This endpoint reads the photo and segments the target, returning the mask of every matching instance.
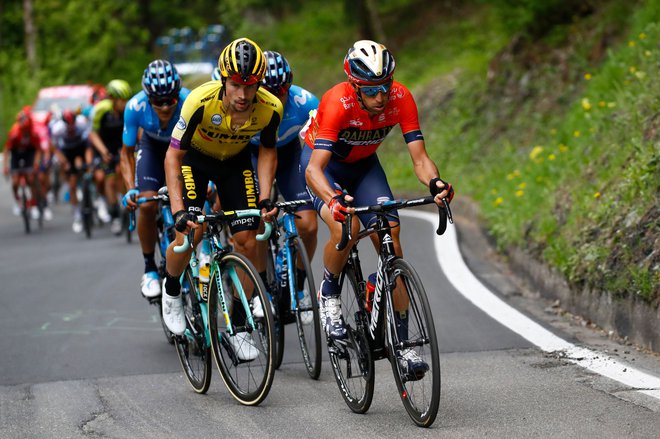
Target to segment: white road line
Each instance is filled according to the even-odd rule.
[[[660,378],[641,371],[610,357],[603,353],[577,346],[557,336],[501,300],[478,280],[466,265],[460,252],[454,226],[450,225],[443,236],[436,236],[435,244],[436,256],[445,274],[455,288],[472,303],[501,324],[515,332],[544,351],[554,353],[567,360],[598,374],[617,381],[648,396],[660,399]],[[408,210],[400,214],[428,221],[435,227],[437,220],[437,213]]]

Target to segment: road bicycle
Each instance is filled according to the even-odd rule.
[[[94,199],[96,195],[96,189],[93,177],[93,173],[91,168],[88,167],[83,173],[80,182],[82,197],[81,196],[80,207],[81,217],[84,231],[87,238],[91,239],[92,235],[92,231],[94,224],[95,211],[94,204]],[[75,188],[70,189],[75,191]]]
[[[327,337],[328,351],[334,375],[343,398],[351,410],[357,413],[365,413],[371,405],[374,389],[374,361],[385,358],[390,361],[395,381],[403,404],[412,420],[420,427],[429,427],[434,421],[438,412],[441,384],[438,344],[432,314],[422,282],[412,265],[402,258],[395,255],[388,217],[392,217],[392,210],[424,205],[433,203],[433,196],[418,199],[389,201],[371,206],[355,207],[355,214],[372,213],[376,215],[375,223],[359,232],[340,277],[342,288],[342,313],[345,320],[348,336],[345,340],[333,341]],[[375,232],[380,244],[374,291],[368,290],[362,271],[357,246],[358,241]],[[445,199],[444,208],[439,209],[439,226],[435,233],[444,234],[448,218],[452,223],[451,211]],[[351,239],[351,214],[342,226],[342,239],[337,246],[338,251],[344,249]],[[407,370],[405,359],[413,351],[428,366],[414,371]]]
[[[157,202],[158,206],[156,220],[158,239],[157,250],[158,248],[158,274],[160,279],[164,279],[166,271],[166,252],[175,235],[174,226],[174,221],[170,206],[167,186],[162,186],[156,195],[147,197],[138,197],[133,200],[139,205],[150,202]],[[159,317],[166,339],[170,344],[174,344],[174,337],[167,327],[162,318],[162,296],[156,296],[158,297],[148,298],[149,303],[157,307]],[[136,224],[136,212],[128,210],[128,222],[127,233],[131,233],[135,230]]]
[[[269,239],[269,250],[267,254],[267,290],[271,294],[275,318],[274,330],[275,336],[275,369],[279,368],[283,359],[285,340],[285,324],[295,323],[303,360],[308,373],[312,379],[318,379],[321,369],[321,331],[319,322],[318,303],[311,265],[304,245],[297,232],[295,224],[296,208],[302,205],[309,204],[312,200],[294,200],[274,203],[283,214],[277,221],[277,225]],[[304,281],[298,274],[298,265],[302,265],[305,275]]]
[[[20,215],[23,221],[24,230],[27,235],[31,232],[31,225],[30,204],[33,198],[33,193],[32,188],[28,182],[27,173],[24,171],[20,171],[19,176],[17,192],[18,194],[18,201],[20,205]]]
[[[199,261],[193,248],[191,260],[181,278],[183,307],[186,318],[186,329],[183,335],[174,337],[179,357],[186,377],[196,392],[203,393],[207,391],[210,383],[211,371],[209,358],[212,353],[224,383],[232,396],[240,403],[246,405],[257,405],[265,399],[271,387],[275,369],[273,363],[273,316],[269,306],[263,307],[263,317],[258,318],[253,315],[249,297],[257,296],[264,304],[267,299],[266,289],[255,267],[246,257],[222,246],[222,231],[232,220],[251,217],[261,218],[261,212],[257,208],[233,211],[221,211],[217,213],[197,216],[197,223],[207,225],[207,233],[211,248],[210,271],[207,297],[203,293],[205,288],[200,288],[199,273]],[[242,332],[249,332],[259,353],[255,359],[239,359],[228,338]],[[194,236],[186,235],[182,245],[173,247],[175,252],[184,252],[193,246]],[[273,225],[265,222],[265,232],[256,237],[260,240],[268,239]],[[245,323],[234,324],[235,313],[244,313]],[[235,305],[242,308],[232,309]]]

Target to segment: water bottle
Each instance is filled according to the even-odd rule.
[[[366,308],[368,312],[371,312],[373,304],[373,296],[375,291],[377,279],[376,273],[371,273],[368,277],[366,284]]]

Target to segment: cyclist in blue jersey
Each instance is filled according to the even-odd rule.
[[[292,84],[293,73],[289,64],[285,57],[276,51],[263,51],[266,59],[266,74],[261,84],[270,92],[279,98],[284,106],[283,118],[280,123],[276,145],[278,158],[276,174],[276,182],[278,190],[286,201],[305,199],[310,198],[306,188],[305,176],[300,170],[300,162],[301,146],[299,133],[308,120],[311,111],[316,110],[320,101],[311,93],[303,88]],[[308,256],[312,260],[317,244],[317,216],[313,205],[299,207],[296,213],[296,228],[305,246]],[[258,134],[251,139],[254,169],[256,169],[260,136]],[[305,268],[301,265],[297,267],[298,285],[304,285],[305,275]]]
[[[187,88],[182,88],[179,75],[175,67],[168,61],[158,59],[151,62],[144,71],[142,82],[143,90],[131,98],[126,107],[124,117],[123,144],[120,156],[122,173],[128,190],[121,201],[128,209],[134,210],[138,207],[133,196],[148,197],[156,195],[159,189],[166,184],[165,180],[164,161],[173,129],[179,117],[183,103],[190,92]],[[146,203],[141,205],[137,223],[137,231],[144,260],[144,273],[141,280],[141,291],[144,297],[149,299],[160,296],[161,289],[155,257],[155,247],[158,239],[156,221],[157,203]],[[138,129],[142,129],[137,157],[134,153],[138,140]]]

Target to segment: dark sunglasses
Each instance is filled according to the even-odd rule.
[[[372,86],[359,86],[359,90],[367,96],[372,97],[376,96],[380,92],[384,93],[388,93],[392,86],[393,82],[389,80],[389,82],[383,84]]]
[[[161,107],[170,107],[176,105],[178,101],[178,99],[174,97],[168,97],[164,98],[159,98],[161,99],[156,98],[148,99],[152,106],[163,108]]]
[[[288,92],[290,88],[290,84],[286,84],[288,85],[283,85],[278,87],[274,87],[264,86],[269,92],[278,97],[282,96]]]

